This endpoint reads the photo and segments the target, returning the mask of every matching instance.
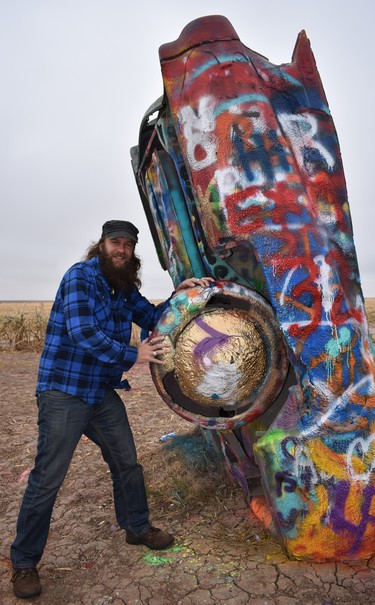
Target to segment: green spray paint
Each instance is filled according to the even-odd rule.
[[[170,548],[162,553],[164,554],[147,553],[143,558],[146,564],[153,566],[161,566],[161,565],[173,563],[177,558],[174,553],[179,553],[184,550],[184,547],[175,546]]]

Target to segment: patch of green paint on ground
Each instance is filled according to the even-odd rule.
[[[177,559],[175,553],[179,553],[184,550],[184,547],[176,546],[170,548],[162,553],[158,554],[154,553],[147,553],[143,558],[146,564],[153,566],[158,566],[173,562]]]

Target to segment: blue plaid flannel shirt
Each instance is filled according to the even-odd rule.
[[[51,312],[46,332],[45,346],[41,356],[36,393],[48,390],[59,390],[80,398],[90,405],[101,404],[107,386],[120,389],[122,372],[129,370],[136,361],[138,353],[137,348],[129,345],[131,334],[132,322],[149,331],[153,329],[162,313],[169,304],[169,299],[156,307],[140,294],[136,288],[129,293],[111,293],[111,288],[101,272],[99,259],[95,257],[90,260],[77,263],[66,272],[59,287]]]

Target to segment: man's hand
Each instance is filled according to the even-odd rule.
[[[198,278],[193,277],[187,279],[182,282],[177,286],[176,291],[177,292],[184,289],[192,288],[197,286],[204,287],[209,287],[210,283],[215,281],[214,279],[210,277],[206,277]]]
[[[161,365],[163,364],[163,361],[157,359],[157,355],[164,354],[170,352],[171,348],[170,344],[164,343],[164,336],[159,336],[152,339],[147,338],[141,342],[138,348],[138,355],[136,363],[153,363]]]

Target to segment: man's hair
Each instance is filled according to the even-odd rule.
[[[85,260],[90,260],[95,257],[100,255],[100,248],[103,242],[104,242],[104,238],[102,236],[97,242],[93,242],[89,247],[86,253]]]
[[[141,288],[141,282],[139,274],[141,266],[141,262],[134,252],[131,258],[123,269],[116,269],[109,263],[108,258],[101,248],[105,238],[101,237],[97,242],[91,244],[87,250],[85,260],[90,260],[95,257],[98,257],[100,262],[103,273],[110,285],[118,290],[129,291],[135,288]]]

